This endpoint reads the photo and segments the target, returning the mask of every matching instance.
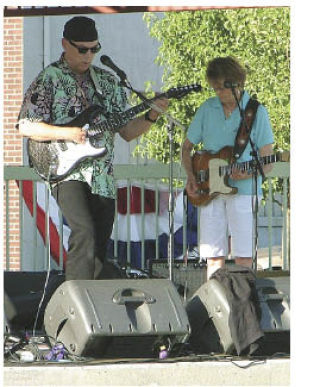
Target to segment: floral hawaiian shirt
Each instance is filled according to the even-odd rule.
[[[89,106],[93,104],[101,105],[89,71],[80,76],[72,72],[62,54],[61,58],[44,69],[33,82],[26,92],[18,119],[26,119],[54,124],[64,124],[70,122],[74,119]],[[75,180],[87,182],[90,186],[92,193],[111,198],[115,198],[115,188],[113,174],[114,142],[115,132],[105,129],[102,140],[107,151],[102,157],[82,161],[64,180]],[[94,73],[102,93],[100,99],[107,114],[112,113],[118,113],[124,111],[127,101],[126,93],[117,80],[111,73],[92,65],[91,69]],[[93,119],[93,123],[97,124],[106,119],[104,115],[100,114]]]

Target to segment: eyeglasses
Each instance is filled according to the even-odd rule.
[[[211,87],[211,90],[215,92],[216,93],[223,92],[223,91],[227,89],[223,87],[215,87],[217,88]]]
[[[79,53],[82,54],[86,54],[88,51],[89,50],[94,54],[99,52],[101,48],[101,46],[100,42],[95,46],[90,48],[84,47],[80,47],[78,46],[70,40],[68,40],[71,45],[77,48]]]
[[[225,85],[218,84],[214,86],[212,85],[210,86],[210,90],[216,93],[224,92],[227,89],[223,86]]]

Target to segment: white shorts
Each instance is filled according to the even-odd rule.
[[[228,240],[228,236],[231,236],[232,255],[236,257],[252,257],[253,237],[253,197],[250,195],[220,195],[207,205],[200,208],[200,256],[205,258],[216,257],[225,257],[229,255]]]

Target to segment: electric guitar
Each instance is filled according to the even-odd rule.
[[[105,114],[103,107],[97,105],[93,105],[81,113],[72,121],[59,126],[72,126],[81,127],[86,130],[86,140],[84,144],[78,144],[71,141],[58,140],[52,141],[38,141],[28,138],[27,148],[30,164],[38,174],[45,180],[51,182],[57,182],[62,180],[67,176],[84,160],[88,158],[95,158],[103,156],[107,151],[104,145],[103,134],[106,130],[113,132],[125,125],[128,121],[133,119],[138,114],[148,109],[150,105],[144,102],[121,113],[113,113]],[[185,86],[173,88],[162,94],[155,97],[147,102],[163,97],[180,99],[191,92],[197,92],[201,90],[201,85],[194,84]],[[104,115],[106,119],[98,124],[91,125],[93,119],[100,113]]]
[[[217,197],[220,194],[228,194],[232,195],[237,193],[237,187],[231,187],[228,183],[228,178],[232,173],[233,168],[236,167],[249,174],[253,171],[253,161],[249,161],[237,163],[232,163],[233,148],[227,145],[218,152],[214,154],[206,151],[195,152],[192,158],[192,166],[199,188],[196,196],[188,196],[190,202],[195,206],[201,206],[206,204]],[[274,154],[269,156],[259,157],[259,160],[263,166],[278,161],[289,161],[289,152],[285,151],[280,153]]]

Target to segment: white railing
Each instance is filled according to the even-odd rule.
[[[10,194],[9,185],[11,181],[17,182],[19,189],[19,214],[20,248],[20,270],[44,270],[48,268],[49,237],[46,229],[44,233],[44,242],[37,229],[37,191],[36,184],[33,184],[32,195],[32,217],[26,205],[21,181],[32,181],[43,186],[43,204],[45,214],[49,214],[50,193],[47,187],[34,172],[30,167],[5,166],[4,170],[5,190],[5,246],[6,250],[5,265],[6,270],[11,270],[10,244],[12,240],[10,233]],[[289,207],[288,203],[289,181],[289,163],[276,163],[271,173],[267,175],[267,192],[265,204],[260,207],[258,220],[259,244],[259,252],[263,251],[269,269],[281,263],[282,270],[289,270]],[[164,181],[168,179],[169,166],[160,164],[150,165],[115,165],[115,176],[118,186],[127,188],[126,195],[127,209],[131,207],[132,186],[139,187],[141,204],[139,230],[141,247],[140,266],[145,269],[149,258],[146,246],[150,241],[145,239],[150,233],[150,218],[145,209],[145,190],[151,187],[154,191],[154,217],[152,226],[154,234],[154,254],[153,259],[161,259],[159,236],[166,220],[166,214],[159,215],[161,203],[161,192],[169,190]],[[126,234],[126,262],[131,264],[132,226],[132,215],[129,210],[124,217],[119,214],[117,210],[119,203],[117,203],[113,237],[113,257],[121,260],[119,249],[119,235]],[[187,235],[190,230],[188,230],[186,206],[183,206],[179,219],[182,229],[182,242],[181,255],[185,254],[189,245]],[[175,164],[173,168],[173,177],[180,181],[181,188],[185,179],[185,174],[182,167]],[[64,240],[60,238],[58,258],[54,265],[61,269],[63,265]],[[58,210],[57,221],[57,230],[59,235],[63,235],[64,224],[62,214]],[[283,190],[282,194],[273,192],[273,182],[275,178],[281,179]],[[199,236],[200,225],[198,216],[197,225],[197,236]],[[175,193],[182,192],[183,188],[175,189]]]

